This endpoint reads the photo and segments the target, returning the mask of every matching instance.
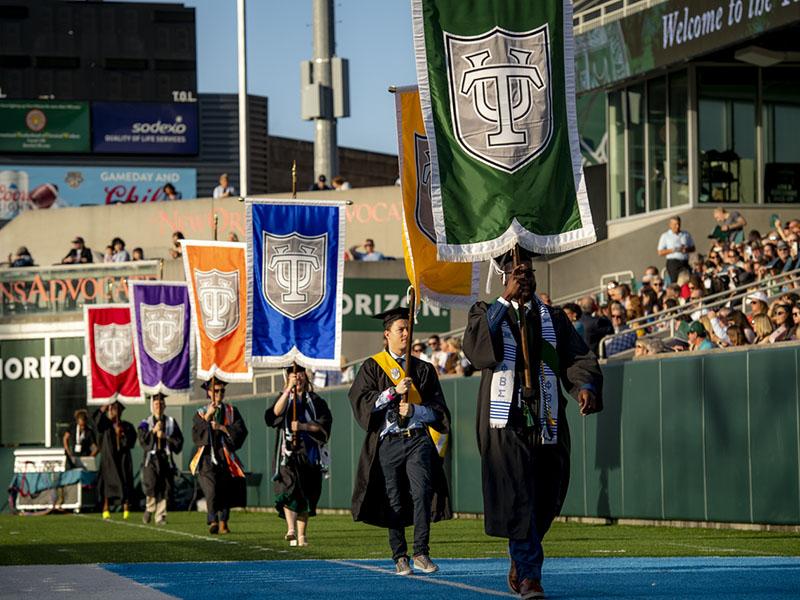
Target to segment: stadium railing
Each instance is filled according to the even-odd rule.
[[[640,12],[665,1],[666,0],[609,0],[603,3],[592,5],[583,10],[578,9],[573,17],[574,34],[578,35],[592,29],[623,18],[635,13]]]

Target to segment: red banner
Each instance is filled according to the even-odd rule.
[[[116,399],[129,403],[144,403],[139,386],[136,362],[133,345],[133,333],[129,304],[84,306],[85,337],[89,366],[89,377],[87,377],[87,404],[104,404]]]

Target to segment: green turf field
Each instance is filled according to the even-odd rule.
[[[0,516],[0,565],[126,562],[250,560],[278,559],[386,558],[390,556],[385,530],[355,523],[347,516],[321,515],[311,520],[307,548],[291,548],[283,540],[284,522],[273,514],[234,512],[230,522],[232,534],[225,536],[209,536],[204,523],[204,513],[171,513],[167,527],[143,526],[140,513],[133,513],[129,521],[123,522],[120,514],[114,514],[111,522],[103,522],[99,515]],[[544,542],[546,554],[551,557],[656,556],[737,556],[800,555],[800,536],[791,533],[556,523]],[[459,519],[433,525],[431,539],[432,557],[437,558],[503,557],[507,554],[505,541],[484,535],[482,520]]]

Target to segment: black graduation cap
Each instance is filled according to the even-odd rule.
[[[408,319],[409,315],[409,309],[406,307],[398,307],[382,312],[373,316],[373,318],[383,320],[384,330],[388,330],[393,322],[400,319]]]
[[[513,258],[514,250],[510,250],[492,259],[497,266],[502,269],[507,265],[513,264],[514,256]],[[520,246],[519,253],[520,261],[522,262],[531,261],[537,254],[521,247]]]
[[[202,383],[201,388],[207,391],[211,386],[211,381],[213,380],[207,380]],[[216,377],[215,382],[223,385],[224,388],[227,384],[228,383],[224,381]]]
[[[286,372],[287,374],[291,374],[294,372],[301,372],[305,373],[306,371],[305,367],[295,363],[292,364],[287,367],[286,368]]]
[[[119,414],[122,414],[126,407],[119,400],[115,399],[114,401],[108,403],[107,406],[109,407],[113,405],[117,405],[117,407]]]

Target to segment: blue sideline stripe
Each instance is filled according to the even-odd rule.
[[[204,600],[222,597],[291,598],[295,600],[329,597],[361,597],[373,600],[395,600],[402,595],[423,594],[426,600],[448,600],[455,597],[468,599],[484,597],[479,591],[506,592],[505,577],[508,566],[508,559],[438,559],[441,571],[433,575],[408,578],[391,575],[393,566],[390,560],[353,560],[348,562],[386,570],[377,572],[332,561],[307,560],[297,561],[263,561],[219,563],[150,563],[101,565],[107,570],[181,599]],[[800,588],[800,557],[693,557],[688,558],[568,558],[545,560],[543,584],[549,598],[614,598],[620,600],[660,599],[667,600],[782,600],[797,599]],[[425,580],[436,579],[438,584]]]

